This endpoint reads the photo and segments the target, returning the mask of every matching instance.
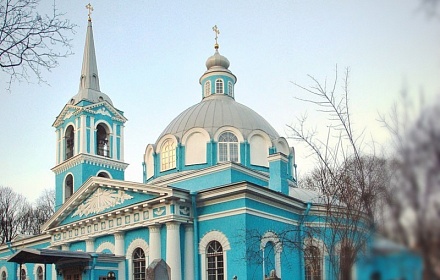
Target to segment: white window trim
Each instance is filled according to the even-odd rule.
[[[65,195],[66,181],[67,176],[70,175],[72,176],[72,192],[71,197],[74,193],[74,186],[75,178],[72,172],[70,172],[66,174],[63,179],[62,196],[63,203],[67,202],[66,201]]]
[[[211,95],[211,82],[212,81],[208,80],[204,83],[204,96],[206,97],[210,95]]]
[[[133,280],[133,255],[134,251],[136,248],[140,248],[144,250],[146,266],[147,268],[149,265],[149,248],[148,243],[144,240],[140,238],[136,238],[138,239],[133,240],[128,247],[126,253],[126,258],[128,262],[128,271],[129,279]]]
[[[224,94],[225,92],[224,87],[225,89],[225,84],[223,80],[224,79],[219,78],[215,80],[215,93],[218,94]],[[217,89],[217,82],[221,82],[222,87],[221,90],[223,92],[219,92]]]
[[[102,243],[96,248],[95,252],[100,253],[107,249],[108,250],[113,254],[114,254],[115,250],[115,245],[112,243],[107,241]]]
[[[214,230],[209,232],[203,237],[199,243],[199,253],[201,256],[201,280],[207,280],[207,272],[206,255],[207,245],[212,241],[218,241],[221,245],[223,249],[224,274],[224,279],[228,279],[227,266],[227,251],[231,250],[230,244],[226,236],[222,232]]]
[[[260,248],[263,252],[268,242],[272,242],[274,244],[275,254],[275,268],[277,277],[281,278],[281,254],[283,250],[283,247],[281,242],[276,233],[275,233],[271,231],[267,231],[262,237],[260,245]],[[268,276],[270,272],[265,272]],[[265,268],[263,266],[263,272]],[[264,271],[263,274],[264,275]]]
[[[4,266],[3,265],[0,269],[0,278],[1,276],[1,275],[4,271],[6,275],[6,279],[10,279],[8,277],[8,271],[6,267]],[[0,280],[2,280],[1,277]]]

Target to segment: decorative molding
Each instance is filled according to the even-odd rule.
[[[120,204],[124,203],[125,201],[133,198],[133,196],[126,194],[125,191],[119,190],[117,191],[108,189],[98,188],[85,202],[78,206],[77,210],[72,214],[72,217],[77,216],[81,217],[86,216],[92,214],[96,214]]]
[[[147,242],[144,239],[138,238],[134,240],[133,240],[128,247],[126,252],[126,259],[132,259],[132,257],[133,253],[136,248],[140,248],[144,250],[145,256],[145,257],[149,256],[149,246]]]
[[[105,249],[109,250],[113,255],[115,251],[115,245],[113,243],[109,242],[104,242],[102,243],[97,247],[95,251],[98,253],[102,253]]]
[[[225,234],[219,231],[215,230],[214,230],[205,234],[199,243],[199,254],[206,254],[206,250],[207,246],[210,242],[214,240],[218,241],[221,245],[223,249],[223,251],[227,251],[231,249],[229,241]]]
[[[112,117],[109,111],[106,110],[105,107],[102,107],[95,111],[96,114],[106,115],[107,116]]]
[[[114,169],[119,171],[123,171],[127,168],[128,164],[123,162],[100,156],[96,155],[84,154],[78,154],[71,158],[52,168],[51,170],[57,175],[65,171],[83,163],[95,165],[101,167]]]

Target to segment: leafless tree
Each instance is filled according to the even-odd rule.
[[[0,187],[0,244],[4,244],[12,240],[19,234],[23,233],[26,227],[29,212],[32,210],[31,206],[23,196],[14,192],[11,188],[7,187]]]
[[[424,108],[421,114],[413,119],[410,104],[412,103],[407,94],[403,94],[401,102],[396,104],[388,116],[382,116],[382,121],[394,136],[395,153],[392,161],[393,175],[391,184],[387,190],[386,202],[388,207],[387,212],[389,218],[386,229],[389,233],[390,237],[415,249],[421,254],[424,260],[424,279],[440,279],[440,253],[438,249],[440,245],[440,226],[438,222],[440,217],[440,104],[437,100],[434,105]]]
[[[336,279],[351,279],[351,269],[357,257],[363,250],[374,229],[375,213],[381,182],[375,173],[380,167],[383,160],[375,156],[374,145],[367,146],[364,142],[364,132],[355,133],[349,105],[349,70],[347,69],[341,82],[338,77],[338,72],[336,68],[334,81],[328,87],[326,81],[322,83],[310,75],[312,86],[307,87],[294,83],[306,94],[306,98],[297,98],[304,102],[310,103],[317,107],[317,112],[324,114],[326,120],[324,128],[308,129],[306,116],[299,118],[295,125],[288,126],[291,138],[306,144],[310,151],[310,155],[316,159],[316,168],[309,182],[313,184],[308,187],[318,191],[321,195],[320,206],[326,214],[320,218],[321,227],[307,227],[305,234],[311,237],[317,237],[324,241],[321,245],[321,251],[327,251],[330,262],[334,268],[333,272]],[[320,136],[323,131],[325,131],[324,137]]]
[[[59,13],[54,2],[51,14],[39,14],[38,11],[40,0],[0,0],[0,63],[1,69],[9,78],[7,82],[7,88],[10,89],[12,82],[16,80],[20,81],[23,80],[29,81],[30,76],[36,76],[39,82],[44,82],[42,75],[42,70],[49,71],[57,66],[59,58],[68,56],[71,52],[70,49],[71,45],[67,34],[73,32],[74,25],[70,23],[68,19],[63,19],[63,14]],[[62,52],[55,48],[60,45]]]
[[[23,225],[24,233],[31,235],[36,235],[41,233],[40,226],[46,222],[54,213],[55,209],[55,194],[54,190],[50,189],[45,189],[42,193],[37,200],[35,205],[31,208],[27,215],[29,219],[25,220],[26,225]]]

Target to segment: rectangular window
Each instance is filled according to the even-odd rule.
[[[228,152],[227,145],[229,144],[225,143],[219,143],[219,162],[223,162],[228,160]]]
[[[230,161],[233,162],[238,162],[238,144],[236,143],[231,143],[229,144],[230,152]]]

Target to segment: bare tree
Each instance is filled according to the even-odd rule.
[[[40,15],[37,11],[40,0],[0,0],[0,65],[3,72],[10,77],[6,83],[9,90],[12,82],[16,80],[24,80],[29,81],[30,76],[36,76],[39,82],[44,82],[41,72],[43,69],[49,71],[57,66],[59,58],[68,56],[72,52],[70,51],[71,45],[67,33],[73,32],[74,25],[70,23],[68,19],[63,19],[63,14],[58,12],[54,2],[51,14]],[[55,49],[56,46],[62,46],[62,52]]]
[[[388,116],[382,116],[382,121],[394,136],[395,153],[392,161],[393,175],[392,182],[387,191],[386,201],[388,206],[386,210],[389,217],[386,229],[390,237],[415,249],[421,254],[424,260],[424,279],[440,279],[440,253],[438,249],[440,245],[440,227],[438,223],[440,216],[440,122],[440,105],[437,100],[435,105],[423,109],[421,114],[413,119],[409,104],[412,103],[407,94],[403,94],[401,103],[396,104]]]
[[[377,202],[380,182],[374,175],[382,160],[375,156],[374,145],[368,147],[363,143],[364,138],[363,131],[356,133],[352,122],[349,104],[349,90],[348,86],[349,70],[346,70],[342,83],[338,78],[338,72],[336,68],[334,80],[329,88],[326,82],[322,83],[310,75],[313,85],[309,87],[294,84],[307,94],[307,98],[297,98],[300,100],[317,106],[317,112],[324,114],[327,120],[324,129],[308,129],[306,122],[306,117],[299,118],[297,124],[288,126],[292,139],[305,143],[310,151],[310,155],[316,159],[317,168],[312,175],[312,189],[317,190],[321,195],[320,207],[325,210],[325,215],[319,218],[321,227],[307,227],[305,236],[318,237],[324,241],[320,249],[328,252],[329,260],[332,265],[334,277],[338,279],[351,279],[351,269],[358,255],[364,248],[374,229],[374,213]],[[321,138],[319,132],[326,131],[325,136]]]
[[[50,189],[45,189],[42,193],[37,200],[35,205],[28,211],[26,215],[27,219],[23,220],[23,233],[31,235],[37,235],[41,233],[40,226],[46,222],[54,213],[55,209],[55,194],[54,190]]]
[[[31,206],[23,196],[14,192],[11,188],[7,187],[0,187],[0,244],[4,244],[12,240],[19,234],[23,233],[25,230],[28,218],[31,211]]]

